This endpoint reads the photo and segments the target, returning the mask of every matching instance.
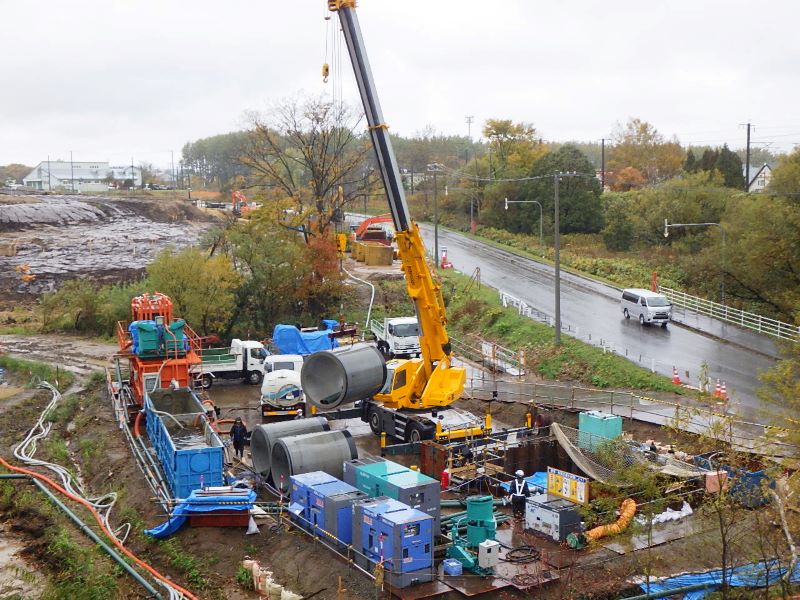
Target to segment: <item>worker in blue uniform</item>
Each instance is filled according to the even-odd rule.
[[[234,447],[235,455],[241,460],[243,457],[245,442],[247,438],[247,429],[242,420],[241,417],[236,417],[235,421],[230,431],[230,435]]]
[[[523,471],[518,469],[515,474],[517,478],[511,482],[510,486],[513,515],[516,518],[523,518],[525,514],[526,499],[530,496],[530,490]]]

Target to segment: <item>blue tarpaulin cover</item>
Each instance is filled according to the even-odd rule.
[[[321,331],[302,332],[292,325],[277,324],[273,332],[272,339],[274,344],[278,349],[280,354],[290,354],[307,355],[319,351],[329,350],[338,346],[337,340],[328,336],[330,329]]]
[[[658,593],[693,585],[710,584],[707,588],[701,590],[689,592],[683,596],[683,600],[700,600],[717,590],[722,581],[722,570],[715,570],[702,573],[690,573],[649,582],[649,590],[647,582],[639,585],[645,593]],[[768,581],[770,585],[776,584],[784,575],[788,565],[779,565],[777,561],[770,561],[748,564],[728,570],[728,578],[732,587],[762,588],[766,586]],[[795,568],[791,577],[792,582],[800,582],[800,562]]]
[[[526,478],[529,488],[532,493],[537,491],[533,488],[537,488],[543,491],[547,489],[547,472],[536,472]],[[508,491],[510,490],[510,482],[501,483],[501,487]]]
[[[145,531],[147,535],[158,538],[168,537],[176,532],[186,521],[190,513],[199,513],[210,512],[218,510],[243,511],[252,509],[256,498],[256,492],[251,490],[246,494],[236,495],[229,494],[210,496],[206,495],[198,496],[198,490],[193,490],[190,495],[173,509],[172,517],[161,525]]]

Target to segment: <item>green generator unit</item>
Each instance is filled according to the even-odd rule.
[[[578,446],[582,449],[594,451],[608,440],[613,440],[619,438],[622,433],[622,417],[600,411],[587,411],[579,413],[578,433]]]
[[[471,496],[466,499],[466,515],[452,524],[450,535],[451,542],[446,551],[447,558],[459,561],[463,568],[481,576],[488,576],[493,574],[493,570],[499,561],[500,544],[495,540],[497,524],[494,514],[494,500],[492,496]],[[466,524],[466,536],[462,536],[458,530]]]
[[[440,530],[441,486],[439,481],[402,465],[383,459],[357,459],[343,463],[343,478],[345,482],[372,497],[385,496],[400,501],[412,508],[422,511],[434,518],[433,530],[437,536]]]

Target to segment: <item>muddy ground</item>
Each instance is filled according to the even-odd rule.
[[[151,541],[140,530],[157,525],[165,519],[134,464],[128,447],[114,421],[103,384],[91,381],[91,373],[99,369],[116,349],[113,345],[63,336],[0,336],[0,343],[22,357],[55,362],[77,373],[73,411],[55,425],[52,435],[67,442],[68,459],[93,492],[120,491],[121,497],[113,522],[133,521],[135,530],[127,545],[160,570],[205,598],[256,598],[236,582],[237,567],[246,556],[257,559],[273,570],[278,581],[299,594],[322,599],[386,597],[377,593],[371,582],[316,542],[293,530],[277,530],[275,521],[262,522],[259,535],[245,536],[243,529],[184,528],[167,544]],[[552,559],[562,565],[561,581],[525,596],[506,591],[494,597],[562,598],[572,596],[579,590],[593,590],[593,598],[613,598],[627,577],[642,570],[643,553],[620,556],[604,548],[591,552],[577,553],[520,532],[513,534],[515,542],[531,543],[547,551]],[[0,570],[0,581],[16,586],[29,585],[22,597],[38,598],[43,586],[30,588],[31,573],[44,573],[53,582],[64,567],[52,558],[45,531],[63,519],[29,504],[22,512],[13,508],[13,502],[0,501],[0,540],[7,541],[13,569]],[[0,453],[8,459],[49,398],[47,392],[24,389],[25,380],[12,381],[18,392],[0,400]],[[710,533],[660,546],[649,559],[654,570],[662,574],[714,565],[714,552],[698,553],[697,547],[714,548],[715,541]],[[210,393],[226,417],[241,414],[251,424],[257,421],[258,387],[231,382],[217,383]],[[527,408],[524,404],[493,404],[495,427],[515,426],[522,422]],[[348,428],[357,440],[360,453],[379,454],[379,446],[366,425],[357,420],[336,425]],[[667,442],[667,435],[647,424],[626,421],[625,428],[641,439],[652,437]],[[118,580],[118,598],[141,598],[137,586],[123,578]],[[479,400],[462,401],[461,407],[481,414],[487,404]],[[69,528],[76,543],[90,547],[79,532],[63,522]],[[559,413],[559,420],[569,425],[575,424],[575,414]],[[340,576],[347,591],[344,596],[337,593]],[[95,560],[101,566],[109,562],[98,554]],[[48,446],[39,451],[48,457]],[[78,392],[81,385],[89,388]]]
[[[15,203],[0,201],[0,310],[33,301],[42,294],[54,290],[62,281],[78,277],[86,277],[105,283],[129,280],[139,276],[158,251],[167,246],[179,248],[196,243],[202,233],[219,219],[183,201],[143,197],[121,197],[45,195],[14,197]],[[25,267],[35,280],[24,281],[17,269]]]

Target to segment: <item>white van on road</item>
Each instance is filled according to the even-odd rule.
[[[626,319],[633,317],[638,318],[641,325],[648,323],[658,323],[665,329],[671,318],[672,304],[668,299],[661,294],[644,289],[632,288],[633,289],[623,289],[621,303],[622,312]]]

